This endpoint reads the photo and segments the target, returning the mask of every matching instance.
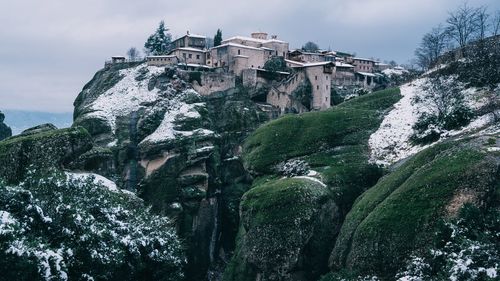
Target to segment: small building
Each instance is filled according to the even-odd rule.
[[[335,64],[331,62],[302,63],[290,60],[286,60],[288,66],[298,70],[302,70],[305,71],[306,76],[310,82],[312,87],[312,96],[313,98],[311,106],[311,110],[323,110],[331,107],[330,101],[331,91],[332,77],[334,73],[335,68]]]
[[[300,62],[319,62],[332,61],[332,62],[336,60],[336,53],[331,51],[313,52],[307,52],[303,50],[298,49],[288,53],[288,59]]]
[[[361,58],[356,57],[352,59],[352,63],[355,67],[354,71],[358,72],[373,73],[374,71],[374,69],[375,61],[371,59]]]
[[[171,56],[176,56],[179,62],[177,63],[206,65],[206,56],[207,52],[208,51],[195,48],[187,47],[182,47],[184,48],[178,48],[173,50],[168,54]]]
[[[240,76],[244,69],[253,68],[263,68],[264,64],[272,57],[273,50],[266,50],[268,49],[243,45],[235,43],[226,43],[219,46],[212,48],[207,54],[206,64],[211,67],[221,69],[226,72],[230,72]]]
[[[379,72],[381,72],[387,69],[390,69],[391,67],[391,65],[385,63],[379,62],[375,62],[374,67],[374,71]]]
[[[273,51],[272,56],[280,56],[286,58],[289,50],[289,43],[281,40],[278,40],[276,35],[272,35],[270,39],[268,39],[268,34],[264,32],[255,32],[251,34],[251,37],[239,36],[232,37],[222,41],[222,44],[232,43],[251,47],[260,48],[264,48]]]
[[[192,34],[188,31],[187,30],[187,34],[171,42],[171,45],[172,49],[183,48],[193,48],[202,50],[206,49],[206,36],[200,35]]]
[[[112,60],[111,61],[113,64],[118,63],[124,63],[126,60],[127,59],[123,56],[112,56]]]
[[[148,66],[172,66],[177,64],[178,60],[176,56],[174,55],[161,55],[157,56],[148,56],[146,57],[146,61]]]
[[[374,86],[374,80],[376,76],[375,74],[366,72],[355,72],[356,77],[358,84],[360,84],[365,88],[370,88]]]
[[[349,64],[340,61],[336,61],[338,62],[335,62],[335,69],[332,80],[332,86],[348,86],[352,85],[356,83],[356,79],[353,65]]]

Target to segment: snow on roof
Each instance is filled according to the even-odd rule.
[[[186,37],[191,37],[195,38],[206,39],[207,37],[203,35],[191,34],[186,34],[172,41],[174,42],[182,39]]]
[[[354,58],[353,59],[353,60],[357,60],[368,61],[375,62],[375,60],[371,59],[356,57]]]
[[[303,63],[291,60],[284,60],[288,63],[295,64],[297,68],[298,67],[309,67],[320,66],[324,65],[333,64],[333,62],[329,61],[319,62]],[[292,67],[294,67],[293,65]]]
[[[376,65],[381,66],[388,66],[390,65],[385,63],[379,62],[375,62]]]
[[[266,69],[260,68],[251,67],[250,69],[252,69],[263,72],[271,72],[281,74],[287,75],[291,74],[289,72],[277,71],[270,71]]]
[[[302,64],[305,66],[303,67],[309,67],[318,66],[332,64],[333,66],[333,62],[329,61],[324,61],[326,62],[318,62],[306,63]]]
[[[239,55],[235,55],[237,56],[233,56],[235,57],[248,58],[249,58],[249,56]]]
[[[146,59],[151,58],[172,58],[177,56],[173,55],[150,55],[152,56],[147,56]]]
[[[286,64],[287,63],[294,64],[299,66],[303,66],[304,65],[303,63],[292,60],[285,59]]]
[[[212,49],[216,49],[218,48],[230,46],[242,48],[251,49],[255,50],[264,51],[260,48],[259,48],[243,45],[235,43],[227,43],[220,45],[212,48]]]
[[[354,66],[350,64],[345,63],[338,61],[336,63],[335,61],[335,66],[340,67],[344,67],[353,68]]]
[[[259,47],[262,49],[267,50],[274,51],[274,49],[265,47]]]
[[[182,63],[178,63],[178,66],[183,66],[194,67],[207,68],[211,68],[210,66],[198,64],[190,64]]]
[[[199,38],[206,39],[207,37],[203,35],[193,34],[189,34],[186,36],[190,37]]]
[[[186,47],[179,47],[181,48],[177,48],[172,51],[172,52],[176,50],[190,51],[197,52],[206,52],[206,50],[196,49],[198,48]]]
[[[268,43],[272,42],[281,43],[285,43],[287,42],[276,39],[259,39],[250,37],[242,36],[236,36],[232,37],[222,41],[222,43],[229,42],[234,40],[251,41],[261,43]]]
[[[374,73],[360,72],[355,72],[361,75],[370,77],[374,77],[377,75],[372,74]]]

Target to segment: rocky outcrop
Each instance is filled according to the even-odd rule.
[[[3,122],[5,118],[4,114],[0,111],[0,141],[6,138],[11,136],[12,135],[12,131],[10,127],[9,127],[5,124]]]
[[[25,130],[18,135],[23,136],[27,136],[37,134],[39,133],[52,131],[57,130],[57,127],[52,124],[48,123],[46,124],[42,124]]]
[[[41,170],[51,168],[64,168],[81,154],[87,151],[92,147],[90,135],[84,128],[78,127],[69,129],[55,130],[49,130],[31,134],[12,137],[0,143],[0,177],[10,183],[16,183],[22,181],[28,171],[31,169]]]
[[[186,240],[188,260],[187,278],[191,280],[204,280],[209,275],[214,276],[219,274],[219,266],[235,248],[234,242],[239,223],[238,208],[240,197],[251,186],[251,178],[245,170],[240,159],[242,140],[261,123],[268,120],[267,114],[261,112],[245,91],[238,88],[201,95],[192,89],[190,84],[182,79],[185,75],[172,68],[149,67],[142,64],[101,70],[84,88],[75,102],[74,126],[80,125],[86,128],[92,136],[94,147],[73,161],[71,168],[98,173],[114,180],[122,188],[134,191],[150,205],[155,212],[174,218],[180,236]]]
[[[238,246],[233,257],[224,274],[224,280],[316,280],[325,270],[327,257],[333,245],[334,238],[338,230],[333,225],[339,225],[339,213],[327,186],[313,178],[299,177],[294,178],[275,180],[254,187],[243,196],[240,207],[241,217],[241,224],[238,236]]]
[[[458,216],[459,211],[466,205],[473,205],[483,212],[499,203],[496,194],[500,177],[500,157],[495,151],[493,139],[499,139],[496,135],[485,136],[470,139],[446,142],[424,150],[407,161],[358,198],[345,220],[330,259],[330,264],[333,270],[345,269],[367,275],[375,275],[385,278],[393,278],[414,253],[424,253],[433,242],[443,243],[435,237],[440,224]]]
[[[290,115],[268,123],[259,128],[246,139],[243,152],[245,167],[257,177],[254,181],[254,187],[244,195],[240,205],[241,219],[237,241],[238,246],[224,274],[224,280],[316,280],[328,271],[328,259],[345,216],[355,200],[361,193],[376,183],[383,174],[383,170],[369,162],[368,137],[380,125],[383,115],[400,97],[398,89],[394,89],[365,96],[328,111],[307,113],[300,115]]]

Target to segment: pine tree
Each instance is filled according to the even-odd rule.
[[[219,29],[218,29],[215,36],[214,37],[214,47],[221,45],[223,39],[222,38],[222,31]]]
[[[155,33],[149,36],[149,37],[145,43],[144,47],[147,54],[154,55],[162,55],[166,54],[170,51],[171,47],[171,34],[167,32],[169,29],[165,27],[164,21],[161,21]]]

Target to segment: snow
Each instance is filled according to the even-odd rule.
[[[426,100],[425,87],[429,80],[428,78],[421,78],[400,87],[402,98],[395,104],[393,109],[385,116],[378,130],[371,135],[369,139],[369,144],[371,151],[371,162],[381,165],[389,165],[403,159],[415,154],[424,149],[432,145],[440,142],[450,137],[472,133],[488,126],[494,125],[494,117],[493,113],[488,113],[478,117],[470,122],[468,125],[458,130],[453,130],[447,131],[440,128],[441,136],[439,141],[429,145],[415,145],[410,142],[410,138],[414,133],[413,127],[423,113],[432,113],[436,111],[436,107],[431,101]],[[476,100],[472,97],[477,96],[478,89],[474,88],[462,89],[465,100],[470,108],[475,111],[484,103],[480,100]],[[446,83],[456,83],[451,76]],[[418,96],[419,102],[416,102]]]
[[[422,108],[413,107],[413,99],[418,94],[419,88],[426,80],[422,79],[416,81],[415,84],[406,84],[400,88],[402,97],[399,102],[394,105],[394,109],[389,112],[385,117],[377,131],[370,136],[369,141],[369,145],[371,149],[371,154],[372,161],[378,164],[387,165],[416,153],[425,147],[413,146],[409,143],[409,139],[413,132],[412,126],[416,123],[421,112]]]
[[[320,184],[321,186],[326,187],[327,187],[327,185],[318,179],[310,176],[298,176],[293,178],[302,179],[306,179]]]
[[[214,134],[214,132],[206,129],[196,129],[192,131],[183,131],[175,129],[175,122],[181,120],[191,118],[201,118],[201,116],[195,108],[206,105],[203,103],[188,104],[181,101],[182,96],[172,101],[169,110],[165,114],[161,123],[155,131],[140,142],[143,143],[149,142],[153,143],[157,143],[162,141],[171,140],[181,137],[187,137],[195,135],[204,136],[209,136]],[[194,90],[188,90],[183,94],[192,94],[199,95]]]
[[[12,216],[9,212],[5,211],[0,211],[0,235],[4,235],[14,231],[13,226],[14,226],[18,223],[16,219],[12,217]]]
[[[316,171],[312,170],[310,170],[307,175],[308,176],[315,177],[313,176],[317,176],[320,174]]]
[[[158,99],[159,90],[155,88],[149,92],[148,87],[148,83],[151,77],[161,74],[164,70],[164,68],[153,66],[147,66],[146,64],[142,64],[136,67],[120,70],[120,75],[124,76],[118,83],[97,98],[91,105],[90,109],[95,111],[88,114],[89,117],[98,117],[107,121],[111,127],[114,133],[116,129],[116,118],[119,116],[125,116],[140,109],[142,103],[152,102]],[[148,69],[144,79],[137,81],[136,79],[142,69]]]
[[[404,75],[402,74],[409,72],[403,69],[390,68],[388,69],[382,70],[382,73],[390,77],[394,75],[395,76],[399,76]]]
[[[93,183],[97,185],[102,186],[113,192],[118,192],[119,190],[115,183],[112,181],[100,175],[92,173],[84,173],[66,172],[67,179],[68,181],[73,180],[85,181],[90,178],[94,179],[93,180]]]

